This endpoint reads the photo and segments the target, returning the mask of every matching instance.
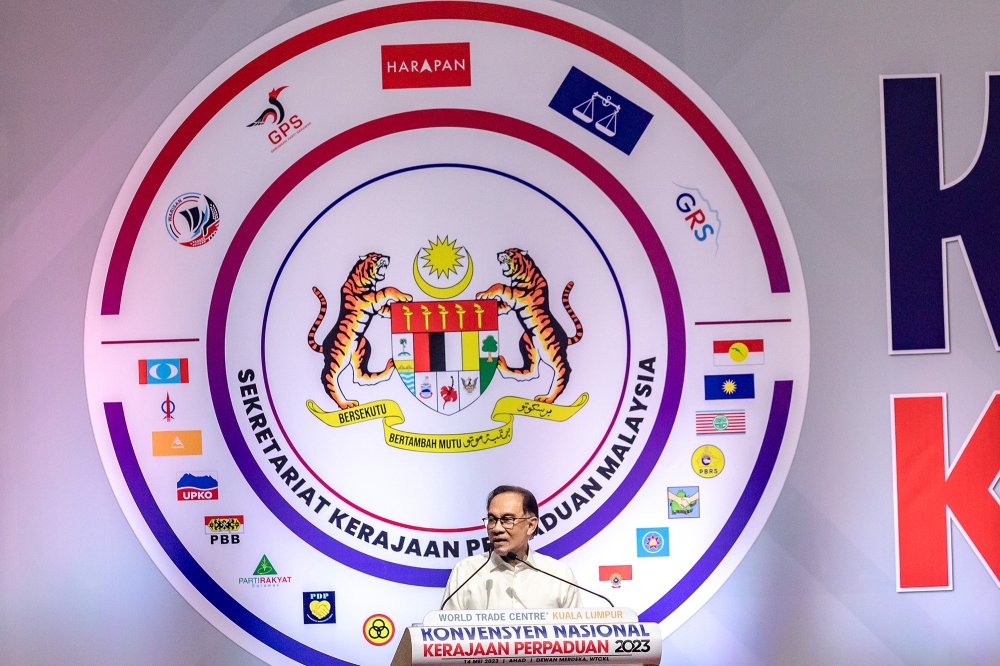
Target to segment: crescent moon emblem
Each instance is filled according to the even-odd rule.
[[[468,260],[468,269],[465,275],[457,284],[450,287],[442,288],[433,286],[428,283],[420,273],[418,265],[419,253],[414,257],[413,266],[413,276],[418,286],[423,292],[432,297],[438,299],[446,299],[453,298],[466,289],[471,282],[473,271],[473,261],[470,253],[466,250],[465,255]]]

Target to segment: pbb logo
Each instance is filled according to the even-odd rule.
[[[243,515],[232,515],[228,516],[205,516],[205,533],[210,535],[210,544],[239,544],[241,536],[244,531],[245,522]]]
[[[207,500],[218,500],[219,494],[218,472],[213,471],[206,472],[180,473],[177,484],[177,500],[182,501]]]
[[[460,43],[385,45],[381,46],[382,64],[382,89],[424,88],[439,87],[464,87],[471,86],[470,43]]]

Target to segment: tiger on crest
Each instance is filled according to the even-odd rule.
[[[346,399],[342,396],[337,383],[338,376],[347,365],[353,365],[356,384],[376,384],[389,378],[394,370],[394,363],[391,357],[381,371],[371,371],[367,368],[372,348],[364,335],[374,316],[389,317],[391,303],[398,301],[403,302],[412,301],[412,296],[392,287],[377,289],[377,283],[385,278],[385,271],[391,259],[378,253],[369,253],[358,260],[341,289],[340,311],[336,323],[326,336],[321,345],[316,342],[315,335],[326,314],[327,302],[322,292],[315,285],[312,290],[320,302],[320,311],[308,335],[308,344],[314,351],[324,354],[324,364],[321,374],[321,380],[328,395],[343,409],[357,406],[360,402]]]
[[[523,329],[519,344],[523,367],[511,369],[503,356],[498,357],[497,369],[503,376],[525,381],[535,375],[541,351],[541,359],[553,369],[554,377],[548,393],[534,397],[539,402],[553,403],[568,385],[571,369],[567,355],[568,347],[580,341],[583,335],[582,324],[570,306],[569,295],[574,285],[572,281],[568,282],[562,293],[562,304],[575,325],[575,335],[570,339],[550,309],[548,284],[532,258],[525,252],[515,247],[498,253],[497,257],[510,284],[496,284],[484,291],[476,294],[477,299],[497,299],[499,313],[515,312]]]

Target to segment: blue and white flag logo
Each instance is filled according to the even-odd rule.
[[[549,104],[551,108],[627,154],[631,153],[651,120],[652,114],[573,66]]]

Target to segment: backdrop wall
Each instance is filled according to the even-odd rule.
[[[987,3],[948,7],[922,3],[839,4],[834,10],[816,2],[715,3],[569,2],[624,29],[669,58],[710,94],[745,137],[766,170],[784,206],[799,251],[809,298],[813,349],[810,397],[796,459],[775,510],[750,553],[714,598],[664,644],[671,663],[995,663],[1000,657],[1000,590],[958,531],[953,532],[954,591],[898,594],[896,590],[889,394],[947,392],[951,452],[956,454],[994,390],[999,390],[1000,364],[958,247],[948,246],[951,353],[892,357],[888,355],[879,88],[880,74],[941,73],[946,182],[959,177],[975,158],[982,130],[985,72],[999,68],[1000,7]],[[3,4],[0,43],[4,95],[0,99],[0,391],[0,559],[6,566],[0,581],[0,660],[4,663],[258,663],[195,613],[163,578],[135,539],[110,491],[91,432],[84,388],[82,349],[84,306],[93,259],[110,207],[128,170],[156,127],[189,90],[226,58],[265,32],[323,4],[306,2],[88,3],[57,2],[29,5]]]

